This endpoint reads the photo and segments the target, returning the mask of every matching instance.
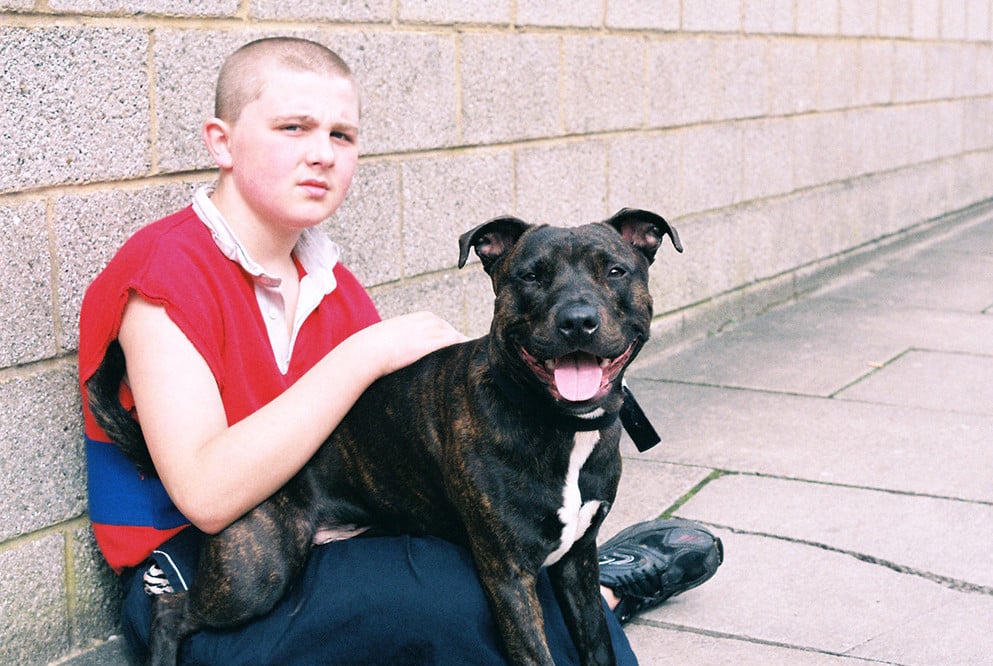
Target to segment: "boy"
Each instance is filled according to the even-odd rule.
[[[127,365],[120,400],[134,410],[159,478],[143,478],[113,446],[85,408],[91,517],[102,552],[124,581],[123,625],[129,641],[139,654],[147,647],[151,594],[186,587],[194,572],[198,534],[218,532],[281,487],[312,455],[367,386],[377,378],[464,337],[437,316],[422,312],[381,322],[367,294],[338,260],[338,249],[314,228],[337,210],[348,189],[357,163],[360,107],[357,87],[345,62],[324,47],[302,39],[278,38],[248,43],[225,61],[218,80],[214,117],[203,124],[202,137],[220,171],[216,188],[197,191],[192,206],[142,229],[129,240],[87,291],[81,315],[80,372],[84,386],[111,346],[119,343]],[[348,535],[324,535],[340,539],[316,547],[300,580],[271,613],[231,631],[203,631],[186,640],[182,656],[187,663],[358,663],[427,664],[504,663],[487,605],[467,552],[437,539],[408,537],[340,538]],[[626,597],[618,575],[615,591],[629,610],[707,579],[716,563],[663,585],[657,561],[647,573],[659,579],[646,591],[644,573]],[[546,579],[541,590],[550,644],[558,664],[577,659]],[[700,546],[689,551],[644,550],[643,556],[715,557],[714,539],[704,532],[681,526]],[[616,618],[609,618],[619,663],[636,663]]]

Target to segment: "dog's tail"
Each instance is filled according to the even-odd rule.
[[[156,477],[155,469],[138,422],[121,404],[119,395],[121,382],[125,373],[125,358],[120,344],[115,340],[109,346],[102,362],[90,379],[86,383],[89,406],[96,422],[107,434],[110,439],[135,465],[141,472]]]

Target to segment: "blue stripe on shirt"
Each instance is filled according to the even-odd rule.
[[[86,437],[88,487],[90,519],[94,522],[111,525],[122,525],[152,527],[158,529],[169,529],[190,523],[172,503],[159,479],[142,475],[122,452],[112,444]]]

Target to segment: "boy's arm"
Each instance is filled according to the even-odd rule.
[[[341,343],[279,397],[233,426],[228,427],[219,391],[208,365],[162,308],[133,295],[125,310],[119,337],[126,358],[128,379],[143,432],[159,476],[176,506],[202,531],[216,533],[278,490],[305,464],[370,383],[382,375],[407,365],[428,352],[466,339],[450,325],[430,313],[417,313],[387,320],[364,329]]]

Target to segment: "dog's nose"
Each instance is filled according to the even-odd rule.
[[[596,308],[587,304],[576,304],[564,308],[556,315],[556,324],[561,333],[568,339],[581,339],[590,337],[596,332],[600,324],[600,319]]]

